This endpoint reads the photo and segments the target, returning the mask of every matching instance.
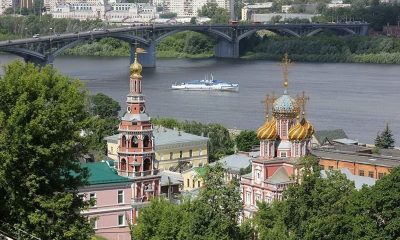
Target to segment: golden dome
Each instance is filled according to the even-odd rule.
[[[292,141],[299,141],[307,139],[309,134],[309,126],[313,127],[308,123],[304,117],[303,119],[290,128],[289,133],[289,140]]]
[[[137,53],[135,53],[135,58],[134,63],[131,64],[130,69],[130,73],[131,77],[136,78],[141,78],[142,66],[138,61],[137,57]]]
[[[257,130],[257,137],[261,140],[274,140],[276,139],[278,135],[276,127],[276,120],[274,117],[267,121]]]
[[[307,121],[306,122],[304,126],[307,130],[307,138],[311,138],[315,131],[313,125]]]

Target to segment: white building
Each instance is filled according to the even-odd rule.
[[[49,13],[55,18],[70,18],[82,20],[91,19],[100,19],[104,21],[115,23],[131,23],[140,22],[144,23],[149,22],[154,19],[159,17],[156,11],[156,7],[151,5],[146,4],[124,3],[119,3],[115,2],[111,4],[106,4],[106,5],[99,1],[91,3],[79,3],[57,4]]]
[[[229,13],[231,10],[231,1],[234,1],[232,0],[199,0],[155,0],[154,3],[155,5],[164,7],[163,8],[164,12],[169,12],[176,13],[178,17],[195,17],[198,15],[198,11],[205,5],[209,2],[213,2],[217,3],[219,7],[226,9]]]
[[[12,8],[13,6],[17,6],[17,3],[19,3],[15,0],[0,0],[0,15],[3,14],[4,11],[8,8]]]
[[[268,2],[264,3],[258,3],[250,4],[245,6],[241,9],[241,13],[242,17],[241,17],[243,21],[246,21],[250,19],[252,14],[257,13],[261,12],[259,11],[264,11],[272,8],[273,2]]]

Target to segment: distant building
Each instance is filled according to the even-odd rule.
[[[327,144],[333,144],[333,140],[337,139],[341,139],[348,138],[348,137],[344,131],[343,129],[335,129],[333,130],[323,130],[315,131],[315,132],[312,139],[312,145],[315,146],[319,146]]]
[[[0,0],[0,15],[2,15],[6,9],[11,8],[15,8],[13,9],[20,8],[32,8],[33,4],[33,0]],[[19,14],[18,10],[15,14]]]
[[[217,0],[213,1],[209,0],[158,0],[154,2],[158,6],[162,6],[164,12],[169,12],[176,13],[178,17],[195,17],[198,15],[198,11],[205,5],[209,2],[213,2],[217,3],[219,7],[226,9],[229,12],[231,12],[233,1],[234,0]]]
[[[49,13],[55,18],[67,18],[83,20],[90,19],[100,19],[104,21],[115,23],[147,23],[154,19],[159,18],[155,6],[146,4],[122,3],[102,4],[100,1],[95,4],[91,3],[84,2],[86,3],[78,2],[80,3],[67,3],[57,4],[53,7]]]
[[[246,154],[241,153],[243,154],[238,153],[238,154],[229,155],[222,158],[216,162],[210,163],[212,164],[209,165],[214,166],[217,162],[220,163],[225,170],[225,174],[224,175],[226,184],[227,183],[231,181],[231,180],[235,178],[239,180],[240,180],[240,173],[241,169],[245,169],[251,165],[251,159],[253,158]]]
[[[187,133],[158,126],[154,129],[155,147],[155,153],[158,164],[158,169],[163,170],[169,170],[178,171],[183,168],[186,169],[192,167],[196,167],[203,166],[208,163],[208,148],[207,146],[209,138],[203,137]],[[111,136],[104,138],[107,142],[107,156],[112,159],[117,160],[118,144],[119,134]]]
[[[167,199],[174,200],[176,196],[180,194],[183,188],[183,178],[181,174],[179,173],[166,170],[159,172],[159,174],[161,177],[161,183],[160,181],[161,189],[161,195],[164,195]]]
[[[268,13],[266,14],[253,14],[251,17],[251,21],[256,22],[271,22],[272,17],[279,16],[281,16],[281,22],[283,22],[287,19],[299,18],[300,19],[306,19],[310,21],[312,21],[312,18],[315,16],[319,16],[319,14],[312,14],[292,13]]]
[[[340,172],[345,175],[347,179],[354,182],[356,190],[360,190],[364,185],[368,186],[372,186],[375,184],[376,180],[376,179],[370,177],[354,175],[350,170],[346,168],[342,168],[341,170],[340,168]],[[326,178],[328,173],[331,171],[329,170],[321,170],[321,176],[322,178]]]
[[[96,234],[108,239],[129,240],[131,239],[129,225],[132,220],[132,207],[131,203],[132,195],[132,186],[133,180],[126,177],[119,176],[116,171],[105,162],[98,162],[94,163],[90,163],[82,164],[82,167],[88,169],[90,175],[88,181],[88,185],[79,188],[79,196],[85,200],[96,199],[96,205],[87,210],[83,211],[83,215],[87,216],[91,222]]]
[[[251,19],[251,15],[257,13],[264,13],[270,9],[272,8],[272,2],[268,2],[264,3],[257,3],[246,5],[241,9],[241,17],[243,21],[247,21]]]
[[[387,174],[389,174],[391,169],[400,165],[400,156],[384,155],[384,153],[379,154],[372,154],[372,149],[355,145],[350,145],[344,146],[340,144],[335,144],[337,145],[315,148],[312,149],[312,154],[316,156],[319,160],[319,163],[322,169],[329,170],[333,170],[347,168],[353,175],[366,176],[376,179],[380,179]]]
[[[183,188],[182,190],[186,192],[188,191],[192,191],[202,187],[204,183],[203,179],[201,178],[203,177],[207,174],[206,170],[208,170],[204,167],[196,167],[192,168],[182,172],[183,182]]]

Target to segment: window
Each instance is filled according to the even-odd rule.
[[[359,176],[364,176],[364,170],[359,170]]]
[[[124,203],[124,191],[122,190],[118,190],[118,204]]]
[[[92,200],[94,201],[94,206],[96,206],[96,193],[90,193],[89,196],[89,200],[93,201]]]
[[[324,165],[320,165],[321,170],[324,170],[325,169]]]
[[[261,201],[261,195],[260,194],[256,194],[256,201]]]
[[[280,155],[280,157],[286,157],[286,155],[287,157],[286,152],[281,152]]]
[[[328,168],[329,170],[333,170],[335,168],[333,166],[329,166]]]
[[[82,193],[78,193],[78,197],[82,200],[84,200],[84,194]]]
[[[160,160],[164,160],[163,155],[164,154],[160,154]]]
[[[249,204],[251,203],[251,192],[246,192],[246,203]]]
[[[170,160],[174,159],[173,158],[173,152],[170,152]]]
[[[200,180],[199,182],[198,180],[198,188],[200,188],[201,184]]]
[[[368,177],[373,178],[374,178],[374,172],[373,171],[369,171],[368,173]]]
[[[193,178],[192,183],[192,187],[195,188],[195,180]]]
[[[118,224],[119,226],[123,226],[124,224],[124,215],[118,215]]]
[[[260,170],[256,170],[256,179],[258,182],[261,178],[261,174]]]
[[[95,218],[90,218],[89,221],[91,225],[91,226],[93,229],[97,229],[97,219]]]
[[[190,179],[187,179],[187,187],[190,187]]]
[[[184,152],[180,151],[180,159],[182,159],[183,153]]]
[[[383,178],[384,174],[385,173],[378,173],[378,179],[379,179]]]
[[[199,151],[199,156],[203,155],[202,152],[201,148]]]
[[[138,147],[138,138],[135,136],[134,135],[131,139],[131,147],[133,147],[131,148]]]

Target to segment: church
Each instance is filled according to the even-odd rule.
[[[296,164],[301,157],[310,153],[311,149],[311,139],[314,132],[314,129],[311,123],[307,121],[305,108],[308,97],[303,94],[294,98],[289,94],[288,69],[291,63],[286,53],[282,61],[282,66],[284,79],[283,88],[283,94],[278,98],[267,95],[264,103],[265,105],[266,117],[264,124],[257,130],[257,136],[260,141],[260,157],[251,160],[252,168],[252,172],[241,177],[241,183],[240,187],[244,206],[244,218],[251,218],[257,210],[257,201],[262,201],[271,202],[274,200],[281,200],[283,191],[290,185],[294,183],[293,177],[297,174]]]

